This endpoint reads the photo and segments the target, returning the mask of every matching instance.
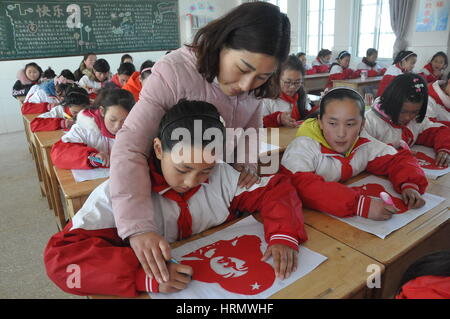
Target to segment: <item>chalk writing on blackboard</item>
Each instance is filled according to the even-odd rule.
[[[0,6],[0,59],[4,60],[9,59],[77,55],[92,51],[102,53],[143,51],[175,49],[179,47],[178,0],[129,0],[125,1],[113,0],[79,1],[75,2],[62,0],[26,1],[15,1],[1,1]]]

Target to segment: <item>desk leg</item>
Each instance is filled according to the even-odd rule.
[[[42,181],[43,183],[43,188],[44,194],[47,198],[49,208],[52,209],[53,207],[49,188],[49,182],[48,177],[45,171],[41,150],[40,150],[38,144],[37,146],[35,142],[33,143],[36,153],[36,165]]]
[[[82,197],[67,199],[67,207],[68,211],[69,219],[72,219],[76,213],[81,208],[88,197],[89,196],[82,196]]]
[[[32,150],[30,136],[30,130],[27,122],[24,117],[23,119],[24,129],[28,145],[29,152],[33,155]]]

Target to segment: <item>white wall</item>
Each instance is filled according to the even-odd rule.
[[[18,102],[11,95],[12,87],[16,80],[16,76],[17,70],[24,67],[28,62],[35,62],[39,64],[44,71],[49,65],[57,74],[64,69],[77,70],[82,59],[82,56],[69,57],[4,61],[0,61],[0,134],[5,133],[23,130],[23,124]],[[179,0],[180,30],[180,38],[181,44],[190,42],[189,32],[188,27],[185,22],[185,17],[187,13],[191,13],[201,15],[206,15],[214,19],[226,13],[232,8],[241,2],[237,0],[225,1],[227,0],[210,0],[206,1],[184,0]],[[155,61],[162,57],[166,51],[153,51],[151,52],[134,52],[129,53],[133,56],[135,65],[138,69],[142,62],[148,59]],[[97,58],[104,58],[110,63],[111,71],[115,72],[119,66],[121,54],[100,54]],[[192,11],[190,6],[197,6],[201,3],[209,4],[215,7],[213,11],[198,9]]]

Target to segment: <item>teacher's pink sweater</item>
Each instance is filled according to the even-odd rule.
[[[128,116],[122,128],[117,135],[111,156],[111,193],[113,210],[119,236],[124,239],[136,234],[152,231],[156,233],[151,195],[151,184],[147,161],[152,146],[153,138],[156,136],[160,120],[165,113],[182,98],[209,102],[217,108],[225,122],[225,126],[229,128],[262,128],[262,123],[260,107],[262,100],[257,98],[252,94],[245,93],[233,97],[225,95],[220,88],[217,79],[209,84],[197,70],[195,53],[189,47],[183,47],[165,56],[153,66],[151,75],[145,82],[138,101]]]

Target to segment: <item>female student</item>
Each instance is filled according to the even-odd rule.
[[[333,88],[333,80],[337,80],[350,79],[356,78],[360,76],[360,71],[355,71],[349,68],[351,58],[351,54],[347,51],[341,51],[337,57],[335,62],[331,66],[330,70],[330,74],[327,86],[327,88]]]
[[[439,80],[443,80],[443,78],[444,72],[448,65],[448,58],[446,54],[444,52],[440,51],[435,54],[427,65],[425,65],[421,72],[428,83],[434,83],[434,82]]]
[[[371,110],[367,112],[365,130],[373,137],[385,143],[390,144],[397,148],[402,147],[402,140],[410,147],[416,144],[434,148],[436,155],[436,164],[440,166],[448,166],[450,159],[450,129],[443,124],[431,122],[426,116],[428,100],[428,91],[426,83],[422,77],[416,74],[410,73],[397,76],[386,89],[381,97],[375,101]]]
[[[43,72],[41,68],[38,64],[32,62],[27,64],[26,64],[24,69],[19,70],[17,74],[17,80],[14,85],[12,91],[12,96],[17,99],[21,100],[23,102],[31,87],[39,83]]]
[[[145,79],[147,79],[149,75],[150,76],[153,65],[154,67],[154,62],[150,60],[145,60],[142,64],[140,68],[140,72],[134,72],[128,80],[127,82],[122,88],[131,92],[135,98],[136,102],[139,101],[139,96],[140,92],[142,89],[142,85]]]
[[[57,143],[53,145],[51,152],[51,158],[54,165],[59,168],[66,169],[90,169],[100,167],[109,167],[111,151],[115,138],[115,136],[122,126],[125,119],[132,108],[135,102],[131,93],[122,89],[104,89],[99,94],[94,103],[93,109],[85,109],[78,114],[76,123],[71,128]]]
[[[28,93],[21,108],[22,114],[44,113],[52,109],[52,108],[60,103],[64,97],[65,92],[68,87],[74,83],[74,76],[71,71],[66,69],[61,72],[60,76],[56,77],[53,79],[32,87]]]
[[[131,246],[137,254],[161,256],[161,251],[158,247],[158,243],[162,238],[149,233],[154,230],[152,198],[145,189],[149,189],[151,185],[147,165],[150,147],[149,142],[155,137],[157,125],[164,114],[182,98],[209,102],[215,105],[224,119],[227,128],[257,128],[262,126],[260,106],[262,98],[277,98],[279,94],[280,65],[288,58],[290,46],[290,23],[288,17],[280,11],[277,6],[264,2],[252,2],[242,4],[221,18],[215,20],[199,30],[190,46],[185,46],[166,55],[152,67],[152,75],[145,81],[139,100],[119,134],[113,150],[111,170],[111,195],[119,236],[124,239],[129,238]],[[241,172],[239,185],[249,187],[259,179],[255,163],[235,163],[234,168]],[[246,162],[250,162],[248,151]],[[251,156],[256,158],[257,154]]]
[[[89,106],[89,97],[86,90],[75,85],[67,89],[63,100],[60,104],[53,108],[48,112],[40,115],[31,121],[30,126],[32,132],[45,131],[51,131],[63,129],[70,129],[75,122],[77,118],[78,113]]]
[[[119,67],[116,74],[112,77],[111,81],[107,82],[105,86],[107,88],[121,88],[124,86],[135,71],[135,66],[131,63],[122,63]]]
[[[406,73],[412,72],[417,61],[417,54],[411,51],[402,51],[397,54],[392,65],[388,68],[380,82],[377,94],[377,96],[381,96],[386,88],[393,80],[397,76]]]
[[[304,227],[300,200],[289,180],[280,175],[264,178],[250,189],[238,187],[239,173],[226,163],[217,163],[221,153],[218,149],[206,148],[212,141],[204,135],[207,130],[213,129],[219,132],[214,141],[223,146],[225,129],[217,109],[210,103],[182,100],[165,114],[160,123],[157,137],[153,140],[152,153],[147,165],[152,182],[151,189],[143,190],[151,194],[155,206],[152,216],[155,222],[155,234],[162,237],[160,244],[164,254],[160,261],[169,269],[167,281],[159,281],[149,277],[139,261],[144,256],[136,255],[127,242],[118,236],[113,214],[110,192],[110,180],[95,189],[81,209],[63,230],[51,238],[44,252],[44,259],[48,275],[61,289],[69,293],[84,295],[98,294],[130,297],[137,296],[139,292],[153,292],[168,293],[185,289],[195,274],[190,266],[171,262],[171,255],[169,243],[186,238],[239,216],[239,212],[260,212],[264,224],[265,236],[268,246],[263,259],[273,256],[276,275],[282,279],[288,277],[297,267],[298,245],[308,239]],[[75,263],[80,269],[80,287],[69,288],[66,283],[70,275],[65,269]],[[191,138],[182,141],[171,138],[177,128],[182,128],[190,133]],[[202,123],[200,135],[195,139],[197,121]],[[179,152],[174,149],[181,145],[185,156],[178,156]],[[196,151],[200,154],[200,161],[194,161]]]
[[[400,287],[395,299],[450,299],[450,251],[439,251],[422,257],[409,266],[404,275],[400,283]]]
[[[429,100],[428,101],[427,116],[431,121],[438,122],[446,125],[450,128],[450,73],[449,73],[446,80],[442,81],[436,81],[428,85]]]
[[[302,52],[298,52],[300,53],[297,53],[297,58],[301,61],[303,65],[307,75],[315,74],[316,72],[315,68],[314,70],[311,64],[307,63],[306,53]]]
[[[133,60],[132,56],[128,54],[124,54],[123,56],[122,54],[121,60],[121,64],[125,63],[129,63],[133,64]]]
[[[110,78],[110,67],[108,62],[104,59],[99,59],[94,63],[92,71],[87,69],[83,71],[85,75],[79,80],[79,85],[88,91],[91,99],[95,99],[96,96],[99,90],[104,87],[106,83]]]
[[[305,70],[301,61],[294,55],[290,55],[282,67],[280,81],[281,93],[279,99],[264,99],[262,114],[264,127],[297,127],[302,118],[301,113],[299,110],[298,100],[301,99],[304,104],[302,109],[306,109],[306,105],[310,106],[308,98],[303,86],[303,79],[305,74]]]
[[[409,208],[415,208],[423,206],[425,202],[422,197],[428,183],[423,171],[418,165],[416,160],[409,151],[405,150],[397,152],[394,148],[375,139],[363,132],[365,104],[363,98],[354,90],[347,88],[336,88],[328,92],[321,100],[318,119],[307,119],[299,129],[295,140],[289,144],[282,158],[282,170],[292,176],[292,182],[295,186],[305,206],[314,209],[341,217],[359,216],[375,220],[388,220],[396,210],[391,206],[384,204],[382,200],[365,196],[361,188],[351,188],[337,182],[344,182],[364,171],[378,175],[387,175],[397,192],[402,194],[402,199]]]
[[[87,70],[92,72],[94,63],[98,60],[96,54],[92,53],[86,53],[88,54],[84,55],[83,59],[79,67],[74,73],[74,74],[76,81],[80,81],[81,78],[85,75],[84,71]]]
[[[328,73],[330,69],[330,62],[332,54],[331,50],[325,49],[321,49],[318,54],[316,58],[312,63],[312,66],[316,73]]]
[[[369,48],[366,52],[366,56],[362,59],[362,62],[357,65],[357,70],[368,70],[368,77],[373,77],[377,76],[382,75],[386,72],[386,68],[384,68],[377,63],[378,56],[378,52],[377,50],[373,48]]]

